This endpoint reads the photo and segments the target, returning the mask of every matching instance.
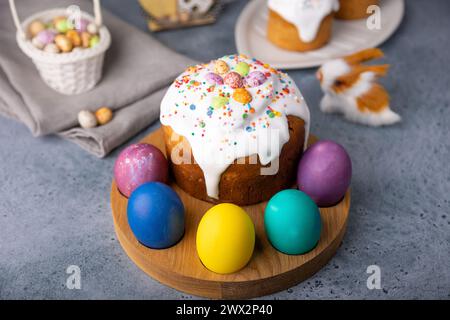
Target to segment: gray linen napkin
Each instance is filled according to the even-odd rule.
[[[0,0],[0,114],[23,122],[35,136],[50,134],[57,134],[77,144],[98,157],[103,157],[157,119],[159,112],[159,104],[167,87],[182,70],[195,62],[170,50],[148,35],[120,20],[103,10],[104,23],[112,34],[112,45],[106,56],[102,81],[90,92],[73,96],[62,95],[49,88],[41,79],[33,63],[18,47],[15,38],[16,33],[7,0]],[[66,7],[72,4],[77,4],[85,11],[92,13],[92,1],[84,0],[42,0],[38,1],[26,0],[16,0],[17,9],[22,20],[34,13],[56,7]],[[83,129],[78,126],[77,117],[80,110],[86,109],[94,111],[101,106],[107,106],[115,110],[114,119],[107,125],[91,129]]]

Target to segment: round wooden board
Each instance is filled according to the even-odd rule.
[[[113,180],[111,195],[111,203],[115,229],[118,239],[128,256],[145,272],[153,278],[164,284],[184,292],[199,296],[218,299],[246,299],[266,295],[284,290],[297,284],[311,276],[322,268],[331,258],[339,247],[345,232],[348,218],[350,203],[350,190],[340,203],[334,207],[320,209],[323,225],[320,241],[314,250],[304,255],[286,255],[275,250],[268,241],[264,229],[264,211],[267,203],[244,207],[246,211],[251,217],[256,227],[256,242],[253,257],[245,268],[234,274],[222,275],[214,273],[205,268],[198,257],[196,250],[196,235],[197,227],[203,215],[213,204],[196,199],[187,194],[174,183],[171,185],[181,198],[185,206],[186,214],[185,236],[178,244],[171,248],[163,250],[150,249],[140,244],[132,233],[127,221],[127,198],[121,195]],[[154,145],[165,153],[161,128],[147,137],[142,141]],[[310,144],[316,139],[312,138]]]

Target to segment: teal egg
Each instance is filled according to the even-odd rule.
[[[286,254],[295,255],[304,254],[315,248],[319,241],[322,227],[322,223],[320,213],[318,208],[314,201],[307,195],[299,190],[290,189],[279,192],[271,198],[265,210],[264,222],[267,236],[272,245],[278,250]]]

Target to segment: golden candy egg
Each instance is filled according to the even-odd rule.
[[[108,123],[112,120],[113,116],[113,113],[111,109],[106,107],[102,107],[96,111],[95,115],[99,124],[102,125],[104,125]]]
[[[236,88],[232,96],[234,100],[240,103],[245,104],[249,103],[252,101],[252,97],[250,93],[244,88]]]
[[[69,38],[64,35],[60,34],[55,37],[55,43],[60,50],[65,53],[72,51],[73,47],[73,44]]]
[[[72,43],[75,47],[77,47],[81,46],[82,42],[82,40],[78,32],[74,30],[69,30],[66,34],[66,36]]]
[[[228,67],[227,63],[222,60],[218,60],[215,62],[214,69],[215,73],[216,73],[220,75],[226,74],[229,70],[229,65]]]

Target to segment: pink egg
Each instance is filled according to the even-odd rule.
[[[56,31],[48,29],[47,29],[38,33],[36,37],[39,42],[45,45],[49,44],[53,42],[57,33]]]
[[[159,182],[166,183],[168,180],[168,163],[165,157],[161,151],[153,145],[142,143],[138,144],[133,144],[122,151],[115,163],[114,170],[115,181],[120,192],[127,197],[131,195],[133,191],[143,184],[149,182]]]

